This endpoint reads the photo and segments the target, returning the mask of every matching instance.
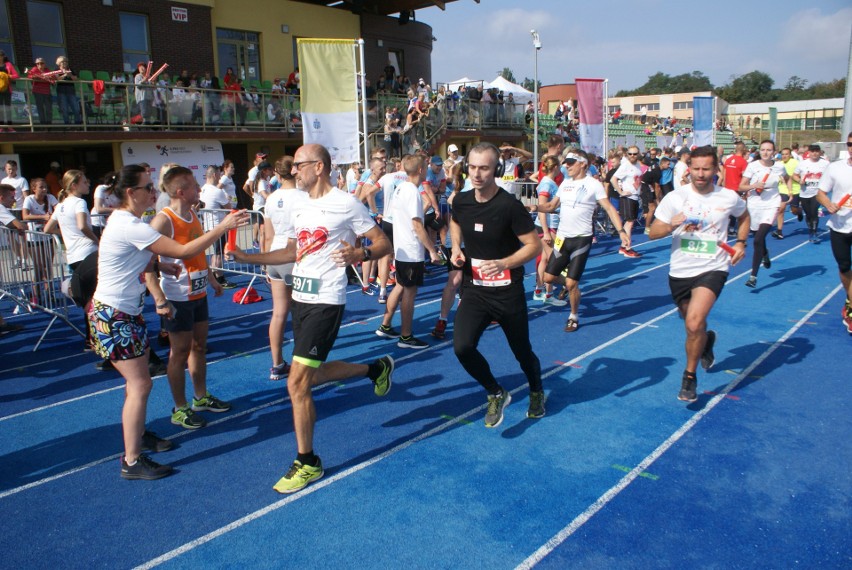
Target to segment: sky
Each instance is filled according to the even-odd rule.
[[[538,77],[543,85],[573,82],[575,77],[608,78],[610,95],[621,89],[633,89],[645,83],[648,77],[659,71],[673,76],[698,70],[707,75],[716,87],[727,83],[735,76],[759,69],[774,78],[776,88],[782,88],[794,74],[812,83],[842,78],[847,74],[852,24],[852,7],[848,1],[820,0],[809,2],[785,0],[754,1],[750,0],[682,1],[644,0],[640,1],[514,0],[460,0],[446,4],[445,12],[436,7],[416,11],[415,19],[433,27],[432,83],[449,82],[465,76],[490,81],[506,66],[512,70],[518,82],[534,76],[535,55],[530,30],[538,30],[543,48],[538,53]]]

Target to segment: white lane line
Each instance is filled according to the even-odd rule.
[[[810,311],[756,359],[721,391],[709,400],[706,406],[694,415],[658,447],[612,487],[601,496],[581,514],[515,568],[518,570],[527,570],[534,566],[571,536],[648,468],[721,402],[733,390],[788,339],[804,325],[806,321],[843,288],[839,284]]]

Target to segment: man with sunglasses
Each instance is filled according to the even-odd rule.
[[[391,245],[381,228],[374,222],[365,206],[348,193],[333,186],[330,180],[331,158],[327,149],[317,143],[301,146],[295,153],[292,173],[300,190],[289,206],[290,226],[287,230],[288,244],[286,248],[260,254],[249,255],[237,249],[229,253],[238,261],[269,265],[278,265],[294,262],[291,311],[294,341],[293,357],[287,385],[291,401],[297,447],[297,456],[287,473],[273,487],[278,493],[292,493],[321,478],[324,472],[320,458],[314,453],[313,438],[316,416],[312,390],[315,386],[348,378],[366,376],[372,379],[376,396],[385,396],[391,388],[394,360],[388,355],[367,364],[327,360],[337,336],[344,312],[347,286],[346,267],[355,263],[381,257],[390,252]],[[352,245],[360,234],[372,241],[371,247],[357,248]]]
[[[640,152],[637,146],[632,146],[627,149],[626,160],[622,160],[612,179],[612,183],[619,195],[619,212],[623,221],[623,227],[628,236],[631,235],[634,222],[638,218],[642,170],[638,163]],[[638,258],[642,256],[628,245],[619,247],[619,253],[629,258]]]
[[[838,266],[841,283],[846,293],[846,301],[842,311],[843,322],[848,332],[852,335],[852,196],[852,137],[852,131],[847,136],[847,158],[838,160],[830,164],[820,179],[816,200],[832,214],[827,224],[829,228],[832,251]],[[845,199],[845,203],[841,207],[839,203]]]

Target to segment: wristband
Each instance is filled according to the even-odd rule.
[[[372,253],[370,249],[366,247],[364,247],[363,249],[362,247],[363,255],[363,261],[367,261],[371,260],[372,256]]]
[[[169,306],[169,302],[167,300],[165,303],[161,304],[157,304],[156,307],[157,309],[161,309],[166,308]]]
[[[737,238],[736,243],[741,243],[745,245],[747,245],[747,240],[742,239],[738,239]]]

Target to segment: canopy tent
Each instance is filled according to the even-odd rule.
[[[512,92],[515,103],[520,103],[525,104],[534,99],[535,94],[519,85],[511,82],[498,75],[493,81],[485,84],[485,88],[494,88],[503,91],[506,98],[508,98],[508,94]]]
[[[465,76],[457,80],[450,82],[446,85],[447,90],[453,92],[457,91],[461,87],[477,87],[480,85],[486,86],[488,83],[482,80],[477,80],[471,79]]]

